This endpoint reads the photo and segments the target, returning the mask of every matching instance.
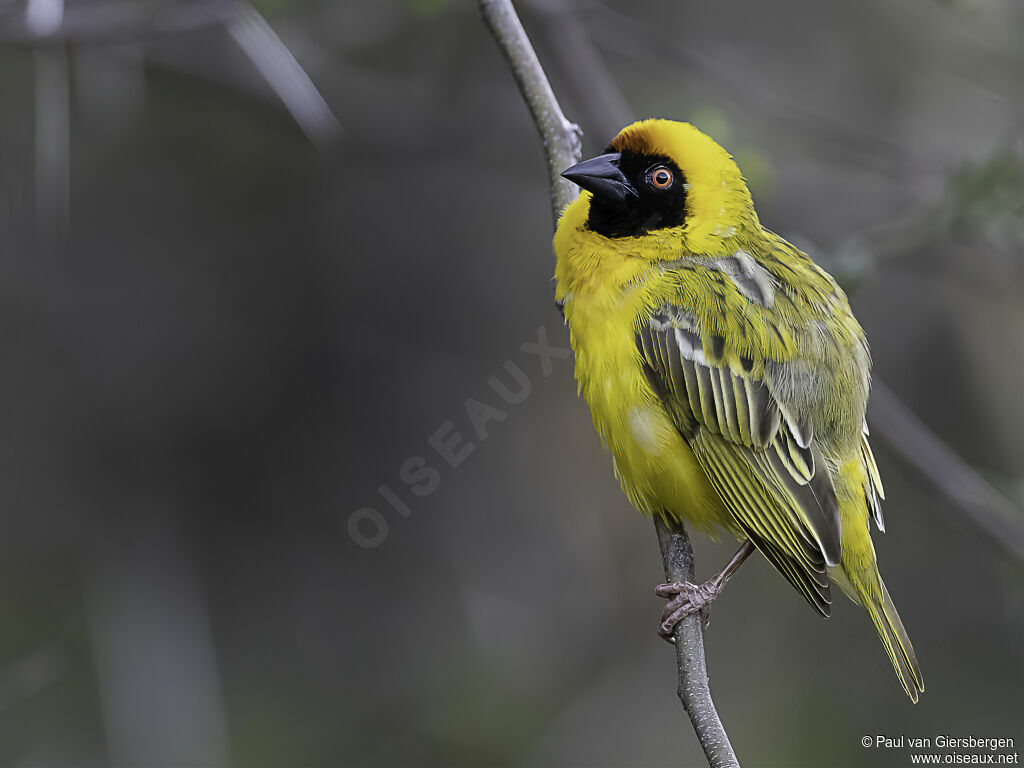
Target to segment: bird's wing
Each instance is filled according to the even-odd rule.
[[[725,356],[725,339],[712,333],[703,333],[693,312],[669,304],[639,318],[636,340],[647,379],[739,526],[765,556],[817,610],[827,617],[831,600],[825,565],[838,565],[840,558],[840,524],[837,500],[825,460],[814,440],[809,419],[790,404],[778,402],[764,378],[766,361],[735,355]]]

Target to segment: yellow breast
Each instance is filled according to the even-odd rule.
[[[575,376],[605,446],[613,455],[616,474],[631,503],[647,515],[669,511],[710,532],[717,525],[728,525],[729,517],[688,445],[678,432],[646,380],[635,341],[635,323],[646,303],[653,275],[647,262],[629,254],[628,244],[616,250],[603,249],[591,252],[587,237],[577,235],[562,242],[555,238],[558,263],[556,295],[563,305],[575,357]],[[558,233],[565,233],[568,222],[563,221]],[[574,214],[571,206],[566,216]]]

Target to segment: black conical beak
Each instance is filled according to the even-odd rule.
[[[621,201],[630,196],[638,196],[636,191],[619,169],[618,165],[621,157],[620,153],[609,153],[582,162],[564,171],[561,175],[565,178],[595,195],[606,197]]]

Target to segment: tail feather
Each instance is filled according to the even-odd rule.
[[[868,503],[855,499],[841,507],[842,521],[842,558],[840,567],[829,570],[829,576],[849,596],[864,607],[876,629],[885,650],[908,697],[916,704],[924,689],[923,676],[911,642],[878,570],[875,550],[871,540],[868,525]],[[851,483],[862,488],[866,477],[862,468],[854,467]]]
[[[858,588],[857,592],[875,627],[905,691],[913,702],[917,703],[920,692],[924,691],[923,677],[911,642],[884,583],[876,573],[877,589],[873,590]]]

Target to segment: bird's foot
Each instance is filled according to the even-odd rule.
[[[700,611],[703,629],[707,629],[711,603],[719,596],[730,578],[755,549],[751,541],[747,540],[740,547],[725,566],[714,576],[702,584],[696,585],[689,582],[673,582],[659,585],[655,591],[659,597],[671,598],[665,607],[659,627],[659,635],[670,643],[674,643],[675,629],[684,618]]]
[[[705,630],[709,624],[711,603],[720,595],[725,585],[725,579],[717,575],[703,584],[695,584],[688,582],[675,582],[658,585],[654,591],[659,597],[670,598],[663,612],[658,631],[659,635],[670,643],[674,643],[674,633],[679,623],[688,616],[700,612],[702,625]]]

